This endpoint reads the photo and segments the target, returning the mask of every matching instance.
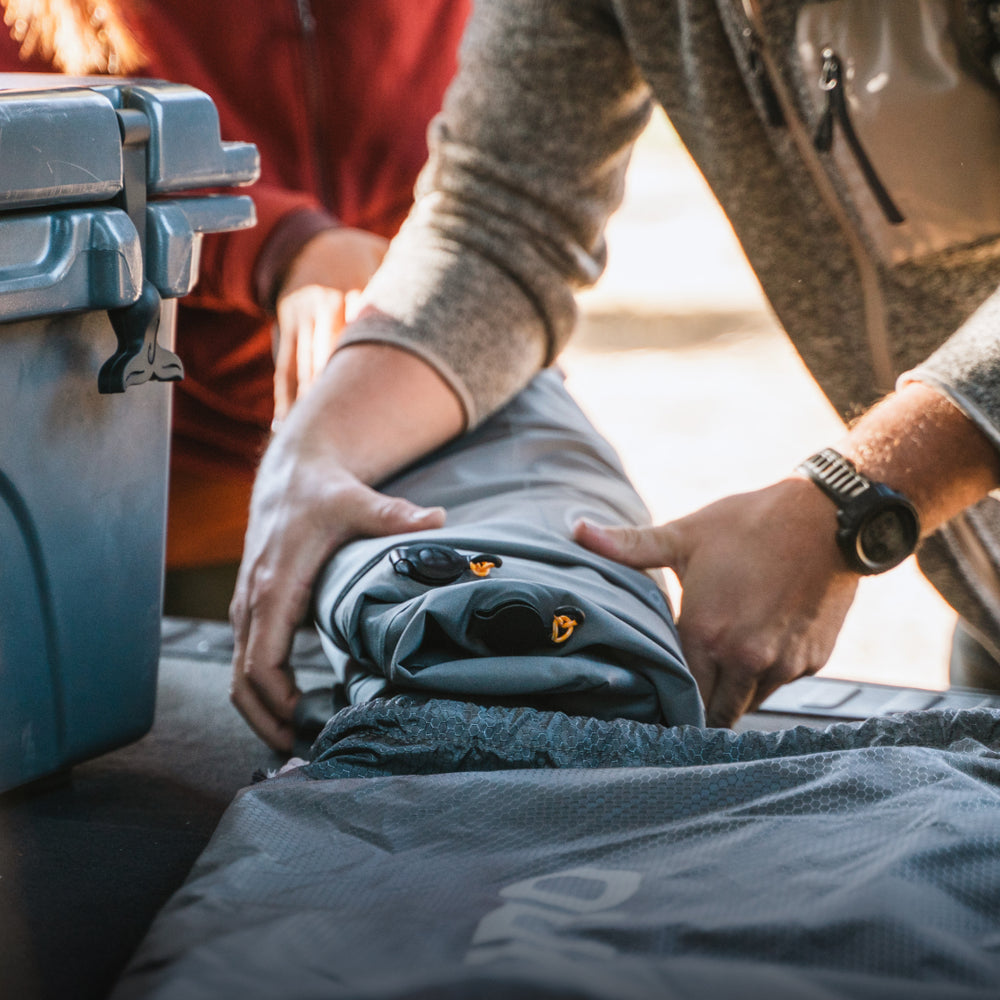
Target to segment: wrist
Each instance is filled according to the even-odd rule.
[[[280,315],[282,300],[305,289],[313,288],[345,294],[362,291],[380,265],[388,247],[388,242],[384,237],[356,228],[340,226],[320,230],[302,245],[288,264],[276,291],[276,305]]]
[[[278,295],[285,277],[295,258],[306,244],[320,233],[340,227],[340,223],[332,216],[317,208],[303,207],[287,215],[274,227],[260,251],[254,264],[253,279],[255,294],[258,304],[268,312],[274,313]]]
[[[848,565],[836,541],[838,526],[835,506],[825,494],[806,476],[796,469],[772,487],[775,505],[770,516],[780,517],[789,536],[797,540],[797,547],[812,566],[825,566],[830,573],[858,578],[859,574]]]
[[[946,521],[993,490],[1000,480],[1000,456],[987,436],[945,396],[922,383],[912,382],[876,406],[857,422],[835,447],[868,478],[883,483],[907,497],[917,510],[924,535],[931,533]]]
[[[847,565],[861,575],[885,572],[914,552],[920,538],[987,494],[995,486],[1000,469],[997,453],[985,435],[943,395],[919,383],[911,383],[879,404],[855,424],[835,449],[826,449],[809,458],[795,471],[811,480],[837,515],[833,537]]]

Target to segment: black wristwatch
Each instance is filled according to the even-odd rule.
[[[920,535],[919,518],[913,505],[900,493],[884,484],[871,481],[859,472],[853,463],[833,449],[825,449],[801,463],[797,471],[807,476],[836,503],[838,526],[836,540],[850,568],[861,574],[870,575],[881,573],[893,568],[915,551]]]

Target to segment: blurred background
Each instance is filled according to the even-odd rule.
[[[581,326],[563,358],[570,388],[597,427],[612,441],[658,522],[680,516],[724,495],[759,488],[783,476],[802,459],[834,441],[844,429],[777,324],[725,218],[662,113],[654,118],[638,145],[630,170],[625,201],[608,228],[609,267],[597,286],[580,295]],[[947,688],[947,661],[955,615],[920,574],[912,558],[888,575],[864,580],[824,675],[925,688]]]

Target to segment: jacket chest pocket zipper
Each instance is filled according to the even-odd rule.
[[[761,69],[782,113],[782,120],[792,144],[819,197],[842,234],[847,248],[857,269],[865,318],[864,323],[875,382],[880,392],[890,392],[895,380],[895,369],[888,345],[888,335],[879,274],[870,250],[861,237],[829,175],[824,158],[816,148],[815,139],[784,82],[761,30],[762,18],[758,0],[741,0],[746,19],[743,32],[744,40],[756,50]],[[845,99],[841,90],[833,95],[834,101]]]
[[[823,64],[819,85],[826,95],[825,106],[813,139],[817,152],[828,153],[832,147],[835,126],[838,126],[871,193],[887,221],[894,226],[904,222],[905,218],[893,200],[870,160],[852,124],[848,105],[844,92],[842,64],[838,56],[830,47],[823,49]]]

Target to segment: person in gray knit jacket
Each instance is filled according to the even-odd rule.
[[[631,146],[659,101],[725,210],[779,319],[820,385],[850,425],[838,442],[767,488],[718,502],[670,524],[640,530],[580,523],[577,541],[632,566],[675,569],[684,591],[678,630],[712,725],[728,725],[786,681],[818,670],[827,659],[862,574],[892,567],[922,541],[925,567],[984,643],[1000,647],[987,581],[998,559],[988,494],[1000,482],[1000,185],[994,180],[1000,142],[1000,107],[988,69],[996,46],[987,3],[926,0],[872,4],[862,0],[479,0],[463,44],[460,70],[431,129],[431,153],[412,213],[368,289],[366,309],[345,333],[323,377],[275,434],[259,469],[232,616],[235,635],[233,701],[256,732],[272,746],[288,750],[297,688],[285,662],[293,629],[307,609],[315,576],[329,555],[351,538],[441,526],[446,512],[377,493],[378,482],[492,414],[557,357],[575,325],[574,292],[598,278],[605,259],[604,225],[620,199]]]

